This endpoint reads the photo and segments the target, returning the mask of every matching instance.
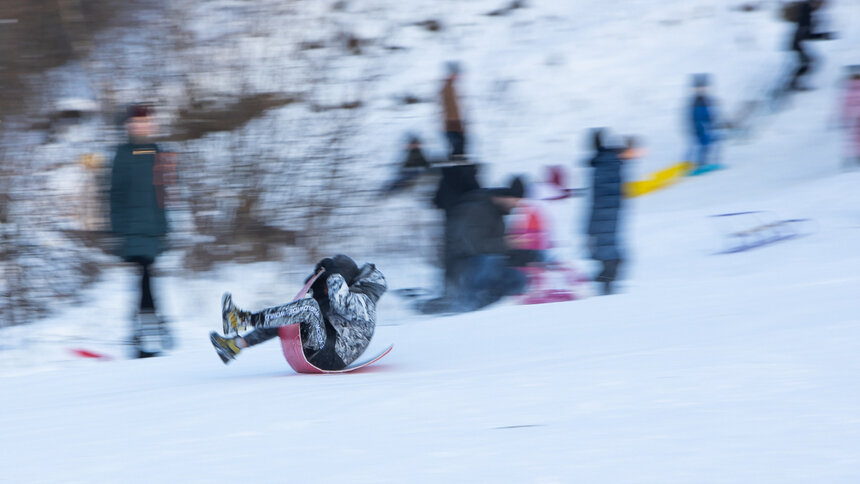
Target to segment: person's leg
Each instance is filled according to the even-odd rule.
[[[278,336],[278,328],[256,328],[241,337],[244,342],[244,347],[248,347],[258,345],[275,337]]]
[[[515,269],[508,267],[506,257],[499,255],[482,255],[471,258],[470,271],[467,275],[466,282],[467,287],[465,305],[471,309],[477,309],[490,304],[507,295],[520,293],[525,288],[526,280],[526,275]]]
[[[172,348],[173,342],[172,338],[164,322],[156,314],[151,285],[151,270],[152,260],[144,257],[135,257],[127,260],[138,267],[140,274],[140,296],[139,303],[132,317],[132,334],[131,339],[133,347],[137,352],[136,356],[140,358],[158,355],[163,350]]]
[[[700,166],[706,166],[712,164],[711,155],[711,145],[710,140],[706,139],[702,139],[700,147]]]
[[[697,137],[694,142],[693,151],[694,155],[693,160],[695,163],[697,168],[701,168],[704,164],[704,148],[701,142],[700,138]]]
[[[446,140],[448,141],[449,147],[449,157],[455,154],[455,137],[456,133],[451,131],[446,131],[445,134]]]
[[[601,260],[601,270],[594,279],[600,284],[600,293],[604,295],[609,294],[611,289],[611,283],[608,279],[609,270],[609,261]]]
[[[150,268],[153,261],[147,258],[141,257],[136,257],[131,259],[131,262],[138,266],[140,273],[140,298],[139,307],[140,311],[147,311],[154,312],[155,306],[154,301],[152,296],[151,283]]]
[[[449,297],[455,294],[458,289],[458,277],[460,272],[456,266],[457,262],[452,256],[452,249],[449,237],[451,233],[452,221],[452,217],[446,212],[445,216],[443,240],[442,239],[443,249],[443,284],[442,297]]]
[[[803,87],[800,82],[810,69],[812,63],[812,59],[805,49],[802,43],[798,43],[793,46],[797,57],[797,67],[789,84],[789,89],[794,90],[800,89]]]
[[[323,315],[317,301],[311,298],[304,298],[279,306],[265,309],[250,316],[250,324],[256,329],[251,332],[262,330],[274,330],[272,331],[263,331],[258,335],[252,337],[253,344],[245,339],[249,346],[260,343],[269,339],[276,335],[278,327],[294,324],[300,324],[303,346],[307,349],[316,351],[323,347],[326,341],[326,333]]]
[[[613,282],[616,280],[618,271],[621,261],[620,259],[613,259],[601,261],[602,265],[602,270],[596,278],[597,282],[601,283],[601,288],[603,295],[612,294],[613,291],[612,286]]]
[[[337,353],[335,349],[335,344],[337,340],[337,335],[334,327],[330,324],[325,324],[324,328],[326,333],[326,338],[325,345],[320,349],[313,351],[306,348],[304,352],[308,362],[319,368],[326,370],[339,370],[345,368],[347,365]]]
[[[449,142],[451,155],[465,155],[465,137],[462,132],[454,131],[449,131],[445,133]]]
[[[283,305],[270,308],[249,315],[249,324],[255,328],[243,336],[228,337],[222,336],[214,332],[210,333],[210,340],[219,356],[225,364],[236,358],[242,349],[260,344],[274,338],[278,335],[278,328],[292,324],[300,324],[302,343],[306,353],[312,353],[324,349],[327,342],[325,323],[318,303],[313,298],[305,298]]]

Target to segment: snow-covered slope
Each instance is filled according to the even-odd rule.
[[[180,347],[168,357],[144,360],[76,361],[66,350],[80,346],[118,354],[132,294],[133,276],[121,269],[108,271],[103,282],[89,290],[89,302],[49,320],[4,330],[0,355],[0,426],[3,430],[0,464],[4,482],[361,482],[850,483],[860,479],[860,391],[855,383],[859,368],[860,216],[860,172],[841,172],[840,133],[827,129],[837,95],[838,64],[856,62],[858,2],[841,1],[832,6],[843,40],[818,47],[828,60],[815,77],[818,90],[797,96],[786,110],[766,121],[749,142],[724,146],[723,154],[730,169],[688,180],[670,189],[631,201],[625,238],[631,256],[621,294],[553,305],[515,306],[505,302],[480,312],[442,318],[411,315],[394,295],[384,295],[379,310],[381,323],[369,352],[394,342],[395,350],[367,373],[324,376],[296,375],[287,367],[275,342],[250,350],[225,368],[209,346],[205,333],[219,327],[219,293],[230,289],[237,304],[253,309],[281,302],[293,294],[309,268],[262,264],[225,267],[203,276],[164,278],[157,290],[179,336]],[[516,73],[524,86],[517,116],[480,115],[486,85],[467,79],[479,150],[491,159],[492,179],[533,165],[517,162],[520,155],[569,163],[576,158],[581,129],[598,123],[645,135],[652,153],[633,169],[645,171],[684,151],[683,142],[674,133],[688,71],[718,71],[718,94],[742,100],[733,89],[753,80],[755,59],[741,69],[719,36],[756,35],[767,61],[780,64],[781,27],[768,12],[737,14],[720,3],[701,0],[664,7],[661,2],[537,2],[502,19],[477,15],[497,7],[494,2],[458,2],[432,11],[476,40],[438,49],[440,59],[457,51],[475,73],[482,64]],[[784,218],[814,219],[812,235],[733,255],[714,255],[721,243],[709,214],[762,209]],[[374,254],[393,287],[430,283],[434,271]],[[558,206],[559,231],[577,234],[583,206],[577,200]],[[593,58],[591,67],[577,73],[558,66],[574,65],[550,59]],[[589,104],[590,118],[571,124],[577,102]],[[368,134],[368,146],[386,144],[389,132]],[[576,258],[580,241],[573,235],[569,255]],[[506,133],[493,148],[488,133]],[[501,63],[491,45],[510,55]]]

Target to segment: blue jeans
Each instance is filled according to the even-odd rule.
[[[700,167],[710,164],[709,163],[712,142],[707,139],[696,139],[693,148],[694,155],[693,156],[693,161]]]
[[[457,298],[461,305],[463,310],[474,310],[488,305],[508,295],[519,294],[525,289],[527,279],[525,274],[507,265],[507,256],[491,254],[474,256],[462,261],[459,270],[460,291]]]

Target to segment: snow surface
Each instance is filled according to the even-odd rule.
[[[860,481],[860,347],[860,258],[856,250],[860,241],[860,171],[842,171],[841,133],[830,128],[842,65],[858,62],[860,2],[844,0],[830,7],[842,40],[814,46],[826,61],[814,78],[818,90],[795,97],[785,111],[765,120],[748,143],[726,143],[721,152],[730,169],[691,179],[669,189],[630,202],[625,237],[631,256],[621,294],[550,305],[517,306],[508,301],[476,313],[440,318],[413,315],[393,294],[384,295],[379,308],[380,323],[370,353],[393,342],[395,350],[366,373],[316,376],[292,373],[275,342],[247,351],[225,368],[210,347],[206,332],[220,327],[220,292],[232,290],[236,303],[251,310],[280,303],[293,295],[310,268],[271,263],[227,266],[199,276],[176,273],[177,254],[161,258],[157,295],[177,334],[179,347],[166,358],[123,360],[127,315],[135,297],[130,268],[110,269],[100,283],[86,291],[87,304],[64,309],[54,318],[4,330],[0,342],[1,481],[13,483],[172,482],[354,482],[847,483]],[[531,83],[513,118],[473,116],[480,150],[500,156],[489,165],[495,180],[520,169],[526,156],[568,164],[583,151],[579,127],[603,120],[620,131],[644,134],[652,154],[631,168],[642,173],[678,156],[686,149],[678,128],[688,72],[717,71],[718,95],[731,102],[766,69],[783,63],[784,28],[769,11],[740,14],[721,1],[683,2],[538,2],[502,18],[481,15],[501,5],[491,1],[457,2],[431,11],[453,28],[444,35],[485,40],[430,47],[440,58],[456,50],[472,67],[514,72]],[[815,231],[808,236],[733,255],[713,255],[723,244],[709,214],[762,209],[780,218],[813,218]],[[432,284],[434,269],[377,254],[357,254],[378,262],[393,288]],[[582,199],[558,203],[553,219],[570,221],[556,230],[574,238],[565,249],[572,259],[581,258]],[[534,60],[537,51],[550,67],[577,56],[594,59],[586,70],[548,75]],[[754,36],[758,47],[741,56],[722,41],[734,35]],[[72,357],[72,347],[103,351],[118,358],[110,362]],[[486,85],[468,85],[471,112],[493,101],[477,95]],[[595,119],[574,121],[577,103],[588,103]],[[390,131],[368,137],[368,146],[386,145]],[[496,131],[499,146],[489,147],[490,130]]]

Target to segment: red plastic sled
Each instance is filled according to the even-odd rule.
[[[101,360],[106,361],[110,361],[114,358],[106,354],[82,348],[73,348],[68,350],[73,354],[80,357]]]
[[[346,373],[358,370],[368,366],[374,363],[389,353],[392,349],[394,345],[391,345],[380,354],[367,361],[361,362],[340,370],[326,370],[319,368],[307,361],[303,349],[299,324],[293,324],[280,327],[278,332],[285,358],[289,365],[298,373],[318,374],[325,373]],[[294,301],[304,297],[314,282],[323,272],[322,269],[310,279],[296,296]]]
[[[559,264],[551,264],[547,266],[537,266],[518,268],[527,275],[527,292],[520,297],[519,303],[527,305],[562,302],[576,300],[580,298],[575,289],[587,281],[571,268]],[[556,279],[564,280],[566,287],[559,289],[552,286],[550,275],[557,275]]]

